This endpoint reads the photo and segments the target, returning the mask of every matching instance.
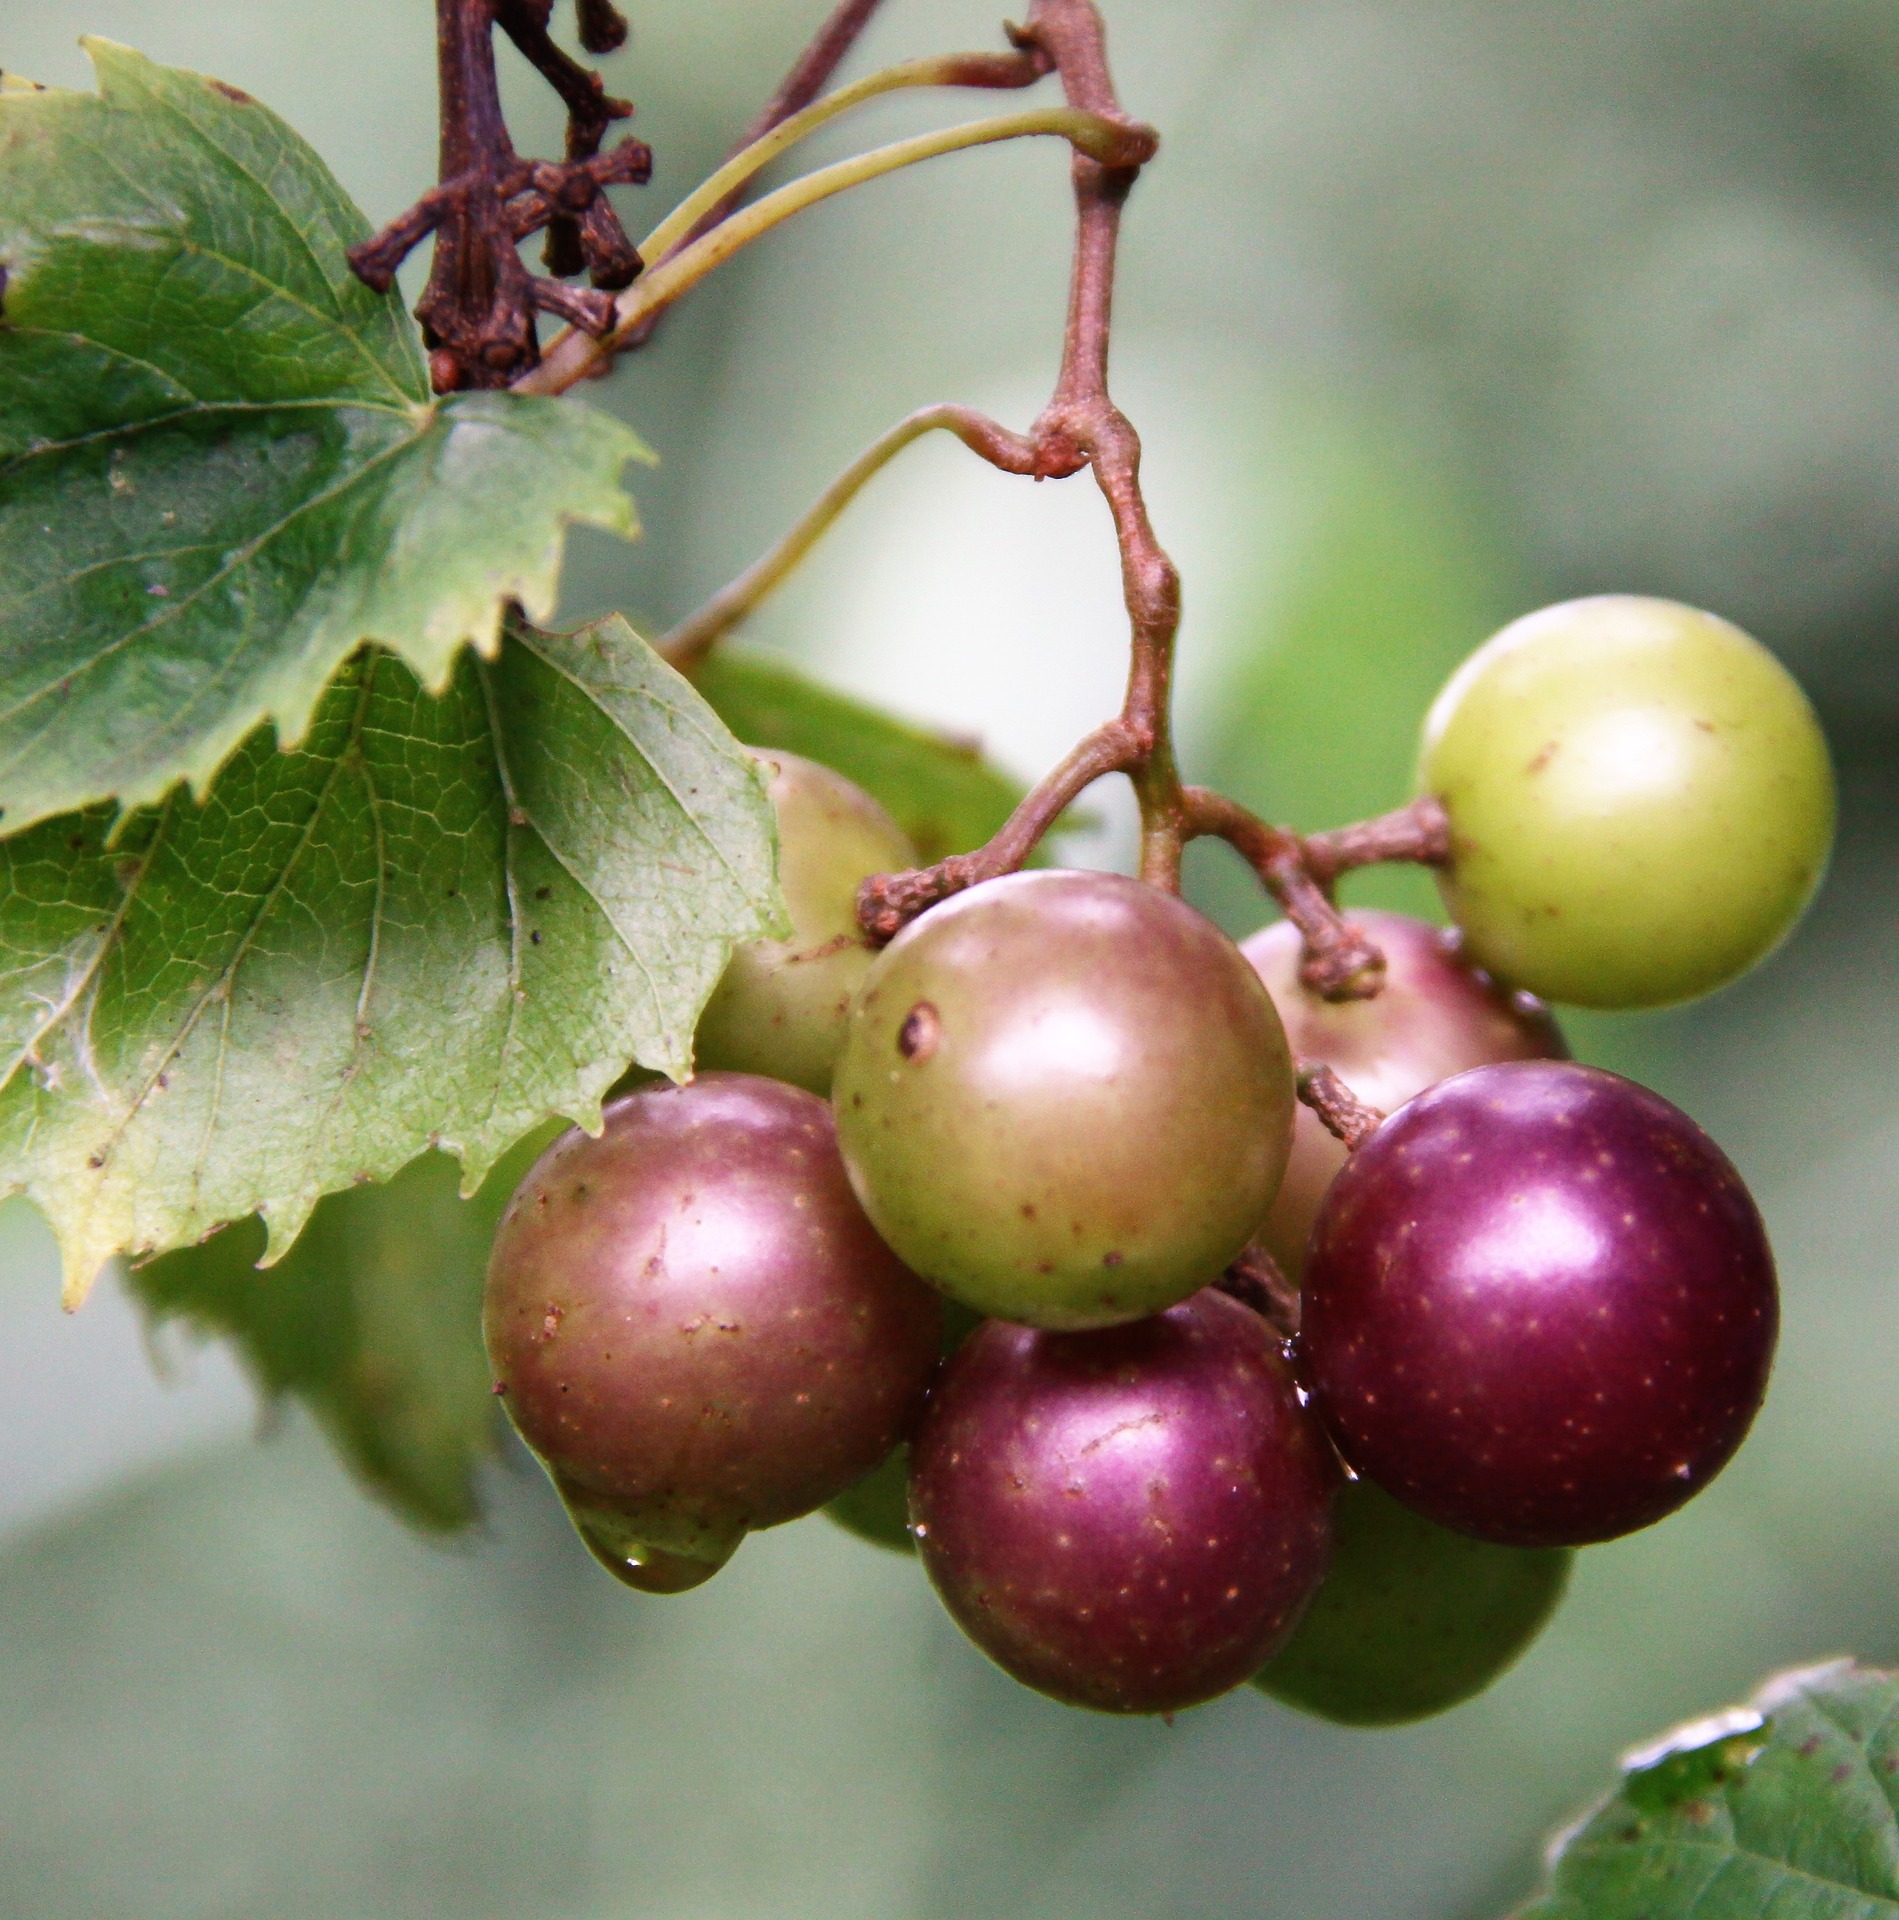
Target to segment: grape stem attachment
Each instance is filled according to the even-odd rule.
[[[1340,1077],[1327,1065],[1303,1060],[1297,1064],[1296,1095],[1347,1148],[1354,1150],[1374,1133],[1385,1118],[1383,1112],[1358,1100]]]
[[[943,403],[899,421],[845,469],[783,539],[660,641],[662,655],[687,673],[795,568],[867,483],[900,452],[930,432],[946,431],[1000,471],[1042,480],[1093,470],[1115,524],[1132,639],[1130,672],[1122,712],[1084,738],[1032,791],[988,845],[922,870],[873,877],[860,896],[860,921],[872,939],[889,940],[912,918],[951,894],[1017,869],[1082,790],[1108,773],[1122,773],[1133,782],[1142,814],[1141,877],[1177,891],[1183,846],[1192,838],[1213,834],[1231,842],[1304,937],[1303,979],[1327,998],[1367,997],[1382,985],[1383,956],[1337,912],[1331,890],[1344,872],[1385,859],[1444,861],[1449,850],[1441,809],[1433,802],[1308,839],[1272,827],[1230,799],[1180,783],[1167,714],[1180,605],[1180,576],[1155,535],[1141,489],[1139,437],[1108,391],[1113,286],[1121,209],[1155,141],[1123,113],[1108,70],[1102,24],[1092,0],[1036,0],[1009,56],[960,55],[888,69],[805,109],[730,162],[643,243],[650,257],[664,257],[749,175],[815,126],[875,94],[914,84],[1022,85],[1051,70],[1061,77],[1068,103],[1127,138],[1123,153],[1077,140],[1072,166],[1077,232],[1062,366],[1053,397],[1027,433],[1015,432],[971,408]],[[611,350],[577,336],[569,349],[557,342],[542,373],[522,385],[545,385],[571,356]],[[626,299],[652,298],[659,277],[654,273]]]
[[[1300,1292],[1263,1244],[1254,1240],[1236,1258],[1213,1285],[1264,1317],[1283,1340],[1291,1341],[1299,1333]]]

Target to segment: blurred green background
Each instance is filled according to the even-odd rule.
[[[496,1468],[484,1527],[450,1547],[423,1542],[357,1493],[301,1416],[277,1415],[259,1445],[250,1390],[220,1351],[152,1339],[116,1291],[63,1320],[47,1236],[16,1207],[0,1230],[0,1912],[47,1920],[472,1920],[501,1915],[586,1920],[1492,1919],[1529,1889],[1542,1833],[1601,1787],[1621,1745],[1743,1693],[1765,1669],[1840,1652],[1899,1661],[1899,176],[1899,10],[1871,0],[1107,0],[1123,92],[1167,137],[1129,217],[1116,384],[1146,437],[1153,510],[1188,582],[1181,722],[1191,770],[1300,825],[1321,825],[1401,799],[1416,719],[1446,667],[1508,614],[1568,593],[1616,587],[1689,596],[1750,625],[1803,675],[1830,725],[1845,788],[1842,850],[1815,914],[1780,956],[1711,1004],[1663,1018],[1572,1023],[1580,1051],[1651,1080],[1721,1138],[1760,1196],[1783,1263],[1786,1333],[1770,1405],[1739,1463],[1680,1519],[1583,1557],[1572,1598],[1543,1643],[1490,1695],[1433,1725],[1370,1736],[1310,1724],[1248,1692],[1165,1725],[1095,1720],[1014,1689],[959,1640],[910,1566],[813,1519],[759,1538],[705,1591],[666,1601],[627,1596],[586,1562],[531,1468]],[[861,443],[911,405],[960,397],[1025,423],[1052,375],[1066,262],[1063,156],[1042,143],[957,157],[826,207],[741,260],[600,398],[634,418],[665,463],[639,483],[648,541],[576,549],[571,605],[670,620],[751,556]],[[1031,489],[929,445],[881,480],[755,635],[899,710],[974,731],[1026,776],[1115,706],[1121,671],[1116,575],[1103,509],[1085,482]],[[375,219],[399,210],[433,167],[431,11],[421,0],[7,0],[0,67],[85,85],[76,35],[95,30],[251,88],[311,136]],[[635,0],[633,45],[609,69],[661,156],[655,209],[716,157],[812,25],[819,0]],[[859,64],[995,36],[974,0],[890,0]],[[1210,853],[1192,885],[1238,931],[1263,917],[1243,875]],[[881,106],[850,129],[862,141],[971,109],[938,100]],[[1105,794],[1084,857],[1126,857],[1127,807]],[[552,151],[555,117],[522,82],[522,149]]]

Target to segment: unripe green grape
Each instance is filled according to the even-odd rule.
[[[900,1441],[863,1477],[826,1505],[826,1513],[848,1532],[894,1553],[916,1553],[916,1542],[910,1533],[910,1445]],[[944,1300],[943,1305],[943,1356],[947,1360],[984,1321],[957,1300]]]
[[[880,1234],[915,1271],[980,1314],[1057,1330],[1105,1327],[1159,1311],[1214,1280],[1258,1228],[1284,1171],[1292,1130],[1292,1071],[1284,1033],[1265,988],[1232,941],[1177,897],[1118,875],[1055,870],[1009,875],[953,897],[914,922],[878,957],[853,1004],[833,1090],[840,1146],[853,1185]]]
[[[823,1511],[841,1526],[865,1541],[896,1552],[914,1555],[916,1548],[909,1528],[908,1493],[910,1450],[907,1444],[899,1444],[877,1467],[827,1504]]]
[[[1690,999],[1726,983],[1763,957],[1796,923],[1828,860],[1836,804],[1825,740],[1803,691],[1767,650],[1728,622],[1671,601],[1606,595],[1545,608],[1506,627],[1460,666],[1432,707],[1424,728],[1418,787],[1446,806],[1454,851],[1440,886],[1473,960],[1510,984],[1555,1001],[1609,1009],[1659,1006]]]
[[[869,1473],[831,1501],[822,1510],[845,1529],[878,1546],[914,1556],[917,1548],[910,1529],[908,1512],[909,1446],[901,1442]],[[942,1352],[946,1358],[957,1350],[982,1320],[954,1300],[943,1300]]]
[[[1484,1690],[1520,1657],[1551,1617],[1566,1587],[1574,1557],[1573,1549],[1527,1549],[1487,1544],[1445,1529],[1406,1508],[1365,1480],[1342,1489],[1334,1510],[1335,1544],[1331,1570],[1287,1644],[1253,1680],[1263,1692],[1315,1716],[1350,1725],[1395,1725],[1440,1713]]]
[[[760,757],[772,770],[770,789],[779,835],[779,877],[792,927],[790,940],[755,940],[736,949],[699,1022],[695,1044],[697,1066],[759,1074],[828,1095],[848,1003],[875,955],[857,927],[856,894],[861,881],[875,873],[908,869],[918,864],[915,849],[893,819],[861,788],[825,766],[777,749]]]

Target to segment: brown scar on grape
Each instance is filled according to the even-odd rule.
[[[936,1050],[940,1036],[941,1021],[937,1008],[929,1001],[920,1001],[912,1007],[901,1025],[897,1038],[898,1050],[905,1059],[915,1062],[927,1061]]]

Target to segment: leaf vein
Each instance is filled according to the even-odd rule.
[[[0,728],[8,725],[56,691],[93,672],[113,655],[190,611],[197,602],[252,561],[299,519],[340,499],[381,468],[414,448],[418,437],[410,437],[376,453],[343,480],[301,502],[232,553],[230,560],[180,599],[170,602],[144,623],[115,638],[82,665],[44,684],[10,707],[0,709]],[[170,719],[173,731],[223,680],[253,641],[248,639],[232,649],[214,674],[197,687]],[[30,745],[41,739],[43,731],[31,736]]]

